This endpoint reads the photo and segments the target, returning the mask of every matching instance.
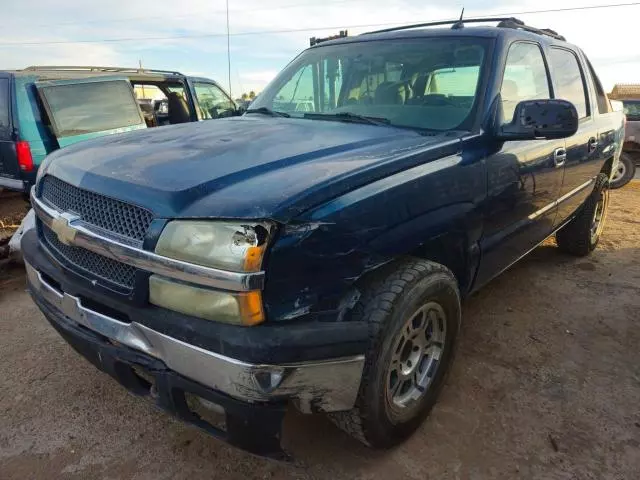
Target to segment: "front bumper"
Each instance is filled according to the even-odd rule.
[[[152,399],[158,407],[232,445],[257,455],[283,460],[291,458],[280,447],[281,425],[286,409],[286,402],[274,402],[255,404],[243,402],[193,381],[169,369],[163,362],[152,356],[124,346],[92,331],[70,319],[35,290],[31,289],[34,300],[50,323],[71,346],[99,369],[107,373],[134,394]],[[207,412],[203,413],[203,408],[211,408],[212,404],[223,415]],[[35,271],[31,267],[30,276]]]
[[[58,290],[47,282],[39,271],[26,259],[25,263],[31,292],[39,304],[46,302],[49,306],[48,310],[56,312],[56,318],[61,317],[80,325],[104,337],[112,342],[129,347],[161,361],[171,370],[201,384],[230,396],[250,403],[287,400],[293,400],[302,412],[321,411],[330,412],[350,409],[354,405],[360,381],[364,360],[363,355],[320,361],[275,365],[250,364],[188,344],[135,322],[126,323],[83,306],[80,299]]]

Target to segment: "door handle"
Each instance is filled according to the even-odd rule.
[[[591,137],[588,142],[588,149],[589,153],[593,153],[597,148],[598,146],[598,142],[596,138],[595,137]]]
[[[560,167],[564,165],[566,161],[567,157],[567,152],[565,148],[559,148],[555,150],[553,155],[554,163],[556,167]]]

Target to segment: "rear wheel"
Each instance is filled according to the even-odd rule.
[[[351,411],[335,413],[330,416],[337,425],[367,445],[379,448],[390,447],[404,440],[418,427],[435,403],[453,356],[454,345],[461,319],[460,295],[455,277],[446,267],[430,261],[416,259],[403,262],[376,280],[367,288],[355,310],[356,320],[366,320],[370,326],[370,343],[356,407]]]
[[[598,243],[604,227],[608,210],[609,200],[608,178],[604,173],[598,176],[592,193],[585,202],[581,209],[571,221],[556,233],[556,239],[558,246],[562,251],[578,256],[585,256],[595,249]]]
[[[622,152],[617,166],[610,183],[610,188],[615,189],[625,186],[635,175],[635,168],[636,170],[635,162],[636,158],[635,155],[629,152]]]

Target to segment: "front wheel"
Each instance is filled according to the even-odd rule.
[[[367,321],[370,327],[370,342],[356,407],[350,411],[331,414],[331,418],[337,425],[367,445],[378,448],[387,448],[401,442],[414,432],[434,405],[452,360],[455,340],[458,332],[461,316],[460,296],[456,279],[446,267],[426,260],[412,259],[397,265],[366,288],[358,305],[354,309],[356,320]]]
[[[610,183],[610,188],[617,189],[626,185],[630,180],[634,178],[636,166],[635,165],[635,156],[628,152],[622,152],[617,166]]]

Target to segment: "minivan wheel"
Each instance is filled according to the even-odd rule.
[[[622,152],[616,169],[613,173],[613,176],[610,183],[610,188],[617,189],[626,185],[630,180],[634,178],[636,166],[635,165],[635,156],[628,152]]]
[[[605,174],[599,174],[597,178],[593,191],[575,217],[566,225],[556,233],[556,241],[559,248],[565,252],[577,256],[586,256],[596,248],[604,228],[609,204],[609,198],[608,179]]]
[[[445,266],[426,260],[409,259],[388,270],[367,286],[354,310],[354,319],[369,323],[370,341],[356,406],[350,411],[330,414],[330,418],[341,428],[367,445],[378,448],[390,447],[401,442],[413,433],[433,407],[452,361],[455,341],[459,328],[461,316],[460,295],[456,278]]]

